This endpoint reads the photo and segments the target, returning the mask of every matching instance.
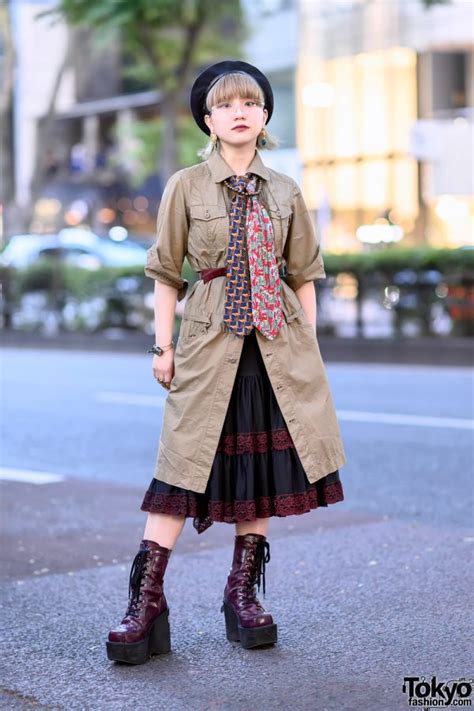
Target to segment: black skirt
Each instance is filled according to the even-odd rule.
[[[215,522],[233,523],[275,516],[281,517],[308,512],[318,507],[342,501],[344,497],[338,469],[313,483],[309,483],[279,407],[266,371],[254,330],[245,339],[237,373],[223,427],[205,493],[198,493],[165,483],[156,478],[152,479],[141,506],[142,511],[193,517],[193,525],[200,534]]]

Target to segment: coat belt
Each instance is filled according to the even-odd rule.
[[[199,273],[200,279],[202,279],[204,283],[206,283],[211,280],[219,276],[225,276],[226,272],[226,266],[221,268],[210,268],[203,270]]]
[[[205,283],[217,277],[226,275],[226,266],[221,268],[211,268],[203,270],[199,272],[199,276],[203,281]],[[281,277],[285,277],[287,275],[286,264],[283,268],[279,269],[279,273]]]

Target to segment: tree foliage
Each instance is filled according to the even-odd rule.
[[[128,166],[133,167],[129,172],[130,184],[137,189],[148,176],[152,175],[156,170],[156,156],[160,155],[164,139],[164,122],[160,117],[150,120],[135,120],[114,130],[114,137],[121,142],[121,152],[117,159]],[[203,147],[205,143],[204,135],[197,126],[191,116],[182,113],[176,120],[176,129],[178,138],[177,147],[176,165],[178,169],[189,166],[196,162],[198,149]]]
[[[154,142],[159,146],[158,170],[166,180],[179,166],[179,142],[191,133],[178,117],[187,106],[189,86],[193,77],[201,67],[224,58],[239,56],[239,47],[246,33],[240,0],[133,0],[59,0],[57,6],[44,14],[61,16],[72,26],[85,26],[92,29],[100,43],[119,42],[124,58],[123,74],[160,91],[160,120],[162,124]]]
[[[232,0],[134,0],[61,0],[54,12],[59,12],[71,25],[84,25],[95,30],[98,35],[110,41],[118,37],[125,53],[133,60],[128,69],[129,74],[158,88],[166,93],[175,91],[185,85],[191,69],[198,65],[214,61],[216,57],[230,56],[237,52],[243,35],[242,13],[240,3]]]
[[[427,9],[428,9],[436,5],[449,4],[451,3],[451,0],[422,0],[423,3]]]

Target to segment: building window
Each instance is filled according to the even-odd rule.
[[[407,48],[392,48],[384,51],[335,58],[301,66],[298,77],[298,146],[304,162],[304,188],[310,207],[318,209],[328,203],[333,213],[331,248],[339,251],[356,245],[355,233],[359,225],[369,223],[389,213],[408,230],[418,214],[417,185],[418,173],[417,164],[409,152],[410,128],[417,117],[416,54]]]

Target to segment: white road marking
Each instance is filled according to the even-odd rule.
[[[153,407],[162,407],[162,398],[157,394],[156,396],[135,394],[116,392],[99,392],[97,394],[97,398],[100,402],[109,403],[124,404]]]
[[[14,481],[24,483],[39,485],[64,481],[66,479],[63,475],[47,472],[42,472],[30,470],[17,469],[0,467],[0,480]]]
[[[427,427],[449,428],[470,430],[474,430],[474,420],[459,418],[454,418],[412,415],[384,413],[344,410],[338,410],[337,415],[340,420],[359,422],[363,422],[381,424],[410,425],[414,426]]]
[[[447,428],[467,430],[474,430],[474,420],[463,418],[456,418],[401,414],[345,410],[337,410],[337,416],[341,421],[373,423],[378,424],[387,424],[408,426]],[[153,407],[162,407],[165,394],[153,396],[116,392],[99,392],[96,397],[100,402],[111,403],[117,403]]]

